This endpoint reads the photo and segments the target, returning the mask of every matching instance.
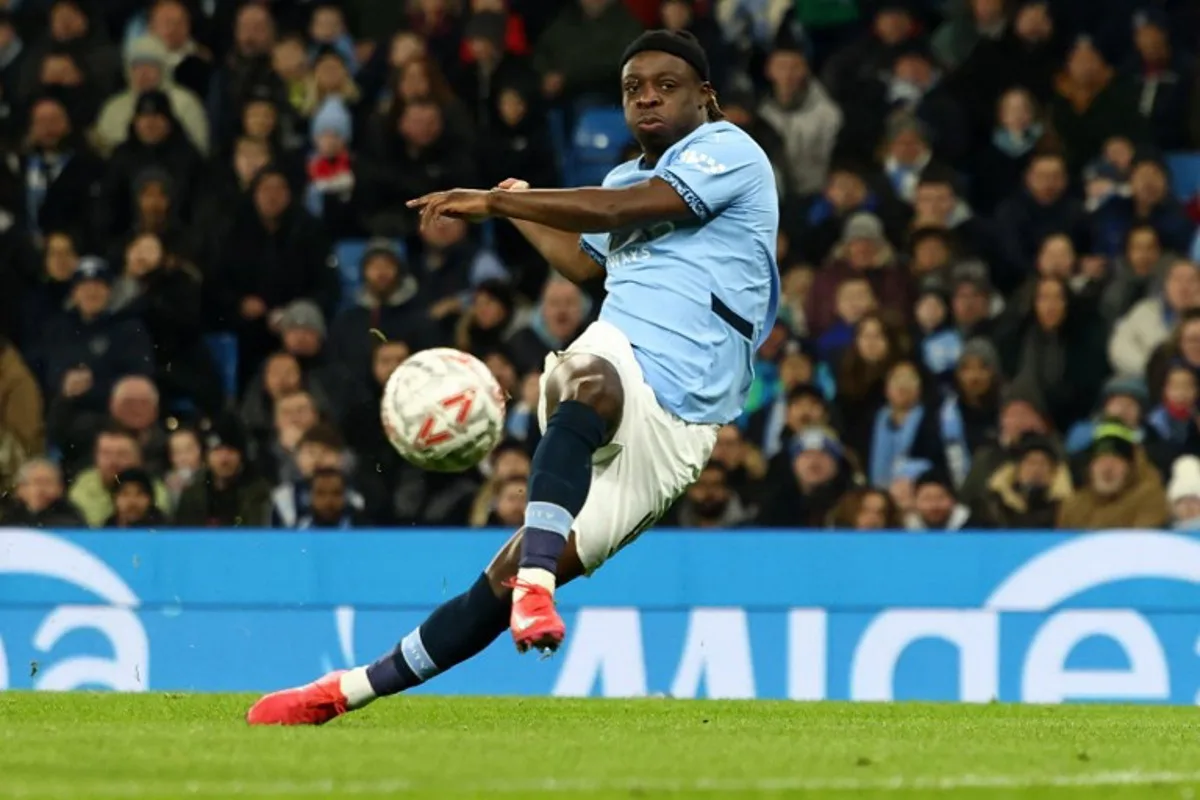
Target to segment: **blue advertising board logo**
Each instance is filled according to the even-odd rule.
[[[918,699],[1021,702],[1116,701],[1197,704],[1200,689],[1200,538],[1162,532],[927,535],[742,531],[700,533],[660,531],[643,538],[595,575],[559,593],[568,628],[567,646],[554,659],[519,658],[505,636],[476,659],[421,688],[428,693],[638,696],[651,695],[865,700]],[[387,650],[439,603],[466,587],[506,537],[501,531],[405,531],[50,532],[0,528],[0,688],[231,691],[258,691],[304,682],[326,670],[370,661]]]

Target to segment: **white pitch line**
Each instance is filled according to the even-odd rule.
[[[398,779],[371,781],[314,780],[310,781],[101,781],[87,783],[86,794],[94,798],[136,798],[169,795],[193,797],[289,797],[318,795],[345,796],[394,795],[435,790],[445,794],[474,793],[521,794],[539,792],[587,794],[605,791],[698,792],[708,793],[806,791],[810,792],[917,791],[954,791],[966,789],[1022,789],[1200,784],[1200,772],[1181,772],[1129,770],[1063,775],[972,775],[865,778],[805,778],[793,777],[738,779],[663,779],[659,778],[610,780],[573,778],[520,781],[485,781],[449,786]],[[82,786],[57,784],[50,780],[22,785],[0,784],[0,797],[13,800],[61,798],[75,800]]]

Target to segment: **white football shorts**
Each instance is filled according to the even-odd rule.
[[[539,423],[543,432],[546,426],[546,385],[549,374],[563,360],[573,354],[586,354],[602,358],[614,366],[623,385],[625,402],[622,421],[611,442],[601,447],[594,455],[592,481],[588,497],[573,525],[579,557],[589,573],[601,566],[608,558],[658,521],[697,478],[711,455],[720,425],[686,422],[661,407],[651,387],[646,383],[629,341],[619,329],[605,321],[596,321],[564,352],[552,352],[545,360],[538,411]]]

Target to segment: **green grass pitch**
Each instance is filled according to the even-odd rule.
[[[157,694],[135,695],[0,692],[0,799],[217,798],[551,797],[611,798],[880,797],[1194,798],[1200,790],[1200,727],[1196,709],[1155,707],[866,704],[644,700],[497,699],[410,697],[382,701],[320,729],[248,728],[241,719],[251,696]]]

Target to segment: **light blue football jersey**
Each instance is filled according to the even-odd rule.
[[[616,189],[657,177],[669,183],[691,207],[696,219],[580,237],[582,248],[606,269],[606,298],[599,317],[620,329],[629,339],[647,381],[662,407],[684,420],[701,423],[727,423],[740,415],[752,380],[754,353],[774,324],[778,306],[779,278],[775,255],[780,210],[775,177],[767,156],[748,134],[729,122],[705,123],[666,151],[654,168],[646,168],[639,158],[614,168],[602,185]]]

